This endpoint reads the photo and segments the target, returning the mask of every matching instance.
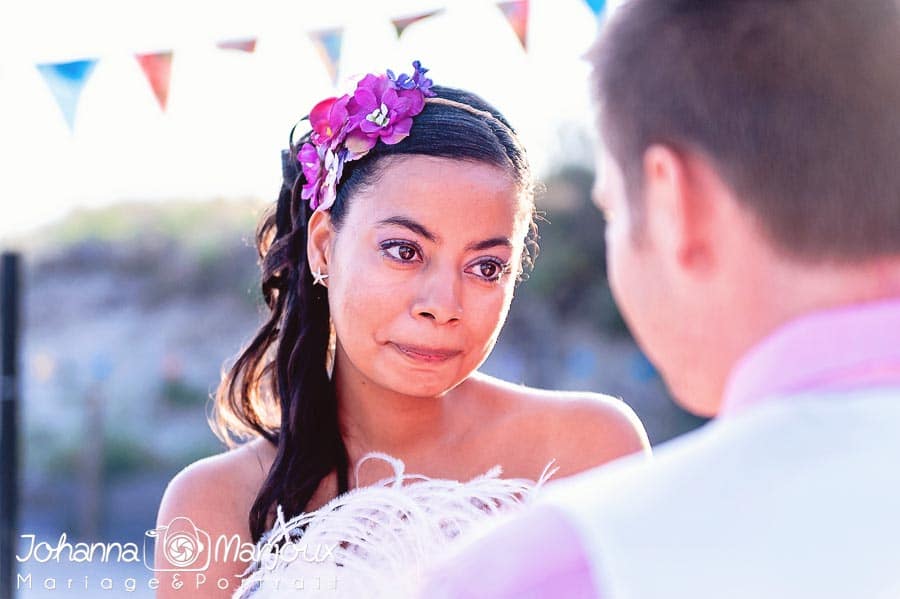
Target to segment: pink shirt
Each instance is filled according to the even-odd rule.
[[[900,298],[888,300],[849,306],[812,313],[791,321],[750,350],[738,363],[727,384],[719,417],[727,417],[775,396],[815,390],[842,390],[900,382]]]
[[[727,418],[779,396],[818,390],[840,390],[885,385],[900,385],[900,298],[811,313],[790,322],[755,346],[737,363],[726,388],[720,418]],[[504,525],[442,565],[440,572],[429,580],[421,597],[445,599],[500,599],[554,597],[580,598],[603,596],[602,564],[590,564],[578,530],[562,510],[549,504],[540,504]]]

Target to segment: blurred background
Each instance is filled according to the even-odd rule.
[[[151,527],[167,481],[189,462],[225,450],[205,422],[221,372],[256,329],[262,317],[253,234],[259,215],[275,198],[280,185],[280,154],[292,125],[319,99],[346,91],[348,77],[371,71],[408,71],[413,58],[421,60],[436,83],[472,89],[497,106],[520,131],[540,179],[541,253],[530,279],[520,284],[505,330],[484,371],[537,387],[600,391],[623,398],[639,414],[655,445],[703,424],[672,404],[658,375],[633,342],[616,309],[606,281],[602,217],[589,200],[594,178],[592,126],[586,65],[581,59],[609,5],[586,0],[384,0],[380,2],[142,3],[79,0],[72,2],[9,2],[0,7],[0,203],[0,247],[22,255],[19,534],[30,533],[54,545],[63,531],[70,541],[140,542]],[[151,596],[142,565],[19,563],[19,573],[33,573],[32,589],[20,588],[17,597],[96,596],[102,576],[113,577],[115,586],[106,596],[127,595],[120,580],[131,572],[139,581],[131,596]],[[77,579],[72,589],[43,589],[47,577],[61,587],[70,575]]]

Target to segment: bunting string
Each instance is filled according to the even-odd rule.
[[[37,67],[57,104],[70,131],[74,130],[79,100],[83,90],[97,63],[96,58],[65,62],[40,64]],[[146,78],[161,110],[166,112],[169,96],[172,64],[174,55],[172,49],[150,53],[136,53],[135,58]],[[337,83],[340,67],[344,29],[339,27],[307,32],[317,51],[333,83]],[[506,0],[495,3],[516,35],[523,49],[528,50],[529,0]],[[443,8],[436,9],[389,19],[399,39],[411,25],[445,12]],[[214,43],[220,50],[255,53],[258,38],[253,37],[223,39]],[[598,16],[606,8],[606,0],[584,0],[590,9]]]

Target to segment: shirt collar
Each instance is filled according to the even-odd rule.
[[[816,390],[848,388],[881,384],[900,384],[900,297],[887,300],[852,305],[810,313],[788,322],[755,346],[741,358],[727,381],[720,417],[727,417],[750,406],[780,395]]]

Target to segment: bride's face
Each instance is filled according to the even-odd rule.
[[[459,384],[483,363],[492,349],[509,310],[531,212],[530,198],[523,198],[517,185],[503,169],[486,164],[415,155],[389,158],[376,181],[355,193],[339,231],[329,231],[324,257],[330,307],[337,338],[337,369],[346,369],[386,389],[411,396],[438,396]]]

